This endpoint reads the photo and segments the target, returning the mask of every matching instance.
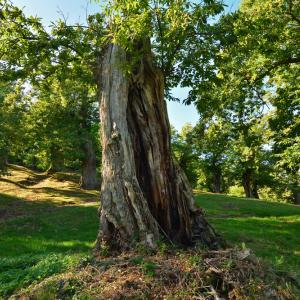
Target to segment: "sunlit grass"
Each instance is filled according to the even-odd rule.
[[[87,192],[79,189],[75,183],[68,181],[61,181],[36,174],[29,170],[22,168],[14,167],[11,171],[11,176],[4,177],[4,181],[0,181],[0,211],[1,215],[0,222],[0,297],[7,295],[20,288],[57,273],[68,271],[78,265],[79,261],[90,254],[96,236],[98,224],[97,218],[98,194],[96,190]],[[26,185],[32,178],[36,180],[36,184]]]
[[[204,208],[207,213],[209,219],[219,233],[221,233],[227,241],[234,245],[240,245],[244,244],[253,250],[255,254],[267,261],[277,269],[284,271],[288,271],[297,272],[300,277],[300,207],[294,205],[234,197],[224,195],[206,194],[201,194],[197,196],[197,203]]]
[[[55,274],[65,272],[76,267],[80,261],[90,254],[97,233],[98,225],[97,213],[98,203],[98,191],[81,191],[72,175],[59,174],[59,176],[49,177],[44,174],[37,174],[24,168],[14,167],[11,171],[11,176],[4,177],[4,181],[0,179],[0,297],[10,294],[17,290]],[[245,245],[250,248],[260,257],[269,262],[277,269],[297,272],[300,276],[300,208],[292,205],[211,194],[197,195],[197,203],[205,209],[208,218],[218,232],[222,234],[227,241],[234,245]]]

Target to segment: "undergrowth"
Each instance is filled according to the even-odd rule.
[[[191,250],[187,251],[173,249],[162,254],[143,256],[139,253],[133,252],[126,253],[113,257],[99,257],[88,262],[74,273],[67,273],[51,277],[20,292],[16,297],[23,299],[40,299],[45,296],[49,299],[167,299],[188,299],[211,300],[221,299],[242,300],[272,300],[297,300],[299,295],[292,278],[280,276],[252,254],[250,250],[246,249],[230,249],[217,251]]]

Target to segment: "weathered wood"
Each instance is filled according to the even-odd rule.
[[[125,76],[120,64],[126,60],[126,54],[117,45],[110,45],[106,50],[103,58],[102,71],[102,92],[100,106],[102,145],[102,175],[100,221],[100,228],[97,243],[98,248],[104,243],[119,248],[128,248],[136,242],[141,242],[153,248],[162,236],[178,244],[191,245],[198,240],[208,246],[216,246],[218,242],[215,232],[206,221],[201,211],[194,206],[194,200],[192,192],[185,175],[172,158],[170,140],[170,129],[164,97],[164,79],[161,72],[153,66],[150,50],[142,59],[139,66],[131,76]]]
[[[82,144],[83,154],[84,155],[82,161],[82,171],[80,183],[81,187],[84,189],[90,190],[91,189],[95,189],[99,187],[100,183],[99,179],[97,175],[96,164],[96,155],[93,143],[90,137],[86,137]]]

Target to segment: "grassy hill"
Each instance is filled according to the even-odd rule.
[[[78,186],[78,176],[74,174],[58,173],[52,176],[41,173],[37,173],[19,166],[10,166],[10,175],[0,178],[0,299],[34,282],[38,282],[55,274],[71,271],[89,256],[98,229],[97,210],[98,204],[98,191],[83,191]],[[209,219],[216,229],[230,244],[252,248],[257,256],[269,262],[278,270],[300,273],[300,207],[284,204],[210,194],[197,194],[197,203],[204,208]]]
[[[259,200],[234,197],[224,195],[208,194],[199,194],[196,198],[199,205],[205,209],[208,218],[214,226],[217,231],[222,234],[227,241],[234,245],[244,245],[253,250],[255,254],[269,262],[277,269],[284,271],[297,272],[300,277],[300,207],[294,205],[263,201]]]

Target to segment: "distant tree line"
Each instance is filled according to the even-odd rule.
[[[186,48],[177,54],[181,62],[180,68],[172,70],[174,75],[167,83],[166,96],[171,99],[170,89],[174,83],[193,88],[184,103],[195,103],[200,116],[199,122],[194,128],[186,125],[180,134],[172,130],[173,154],[194,187],[204,188],[213,192],[229,192],[233,189],[243,188],[246,197],[264,197],[281,199],[300,204],[299,172],[300,164],[300,62],[299,45],[300,37],[299,2],[291,0],[261,1],[243,0],[238,11],[220,16],[217,21],[203,25],[205,39],[195,36],[182,37],[187,43]],[[7,162],[16,163],[46,171],[81,170],[83,187],[92,188],[99,185],[96,168],[100,169],[101,147],[98,135],[99,127],[98,106],[99,86],[97,69],[105,36],[100,13],[89,17],[87,26],[68,26],[62,19],[53,25],[50,33],[45,30],[38,18],[25,16],[21,10],[3,1],[1,13],[1,33],[0,132],[0,170],[4,171]],[[172,68],[163,60],[172,57],[172,47],[161,58],[161,67]],[[218,4],[205,7],[207,14],[220,11]],[[165,35],[161,45],[168,43],[176,48]],[[155,44],[152,51],[160,53],[160,44]]]
[[[211,64],[215,72],[209,80],[200,82],[197,90],[192,90],[186,102],[191,103],[193,98],[197,98],[196,105],[200,115],[199,123],[193,128],[185,126],[180,134],[173,132],[173,153],[195,187],[204,188],[212,192],[228,192],[235,187],[243,187],[245,197],[282,199],[300,205],[300,52],[300,6],[299,1],[286,0],[270,1],[256,1],[244,0],[237,12],[223,16],[215,26],[214,31],[219,37],[220,50]]]

